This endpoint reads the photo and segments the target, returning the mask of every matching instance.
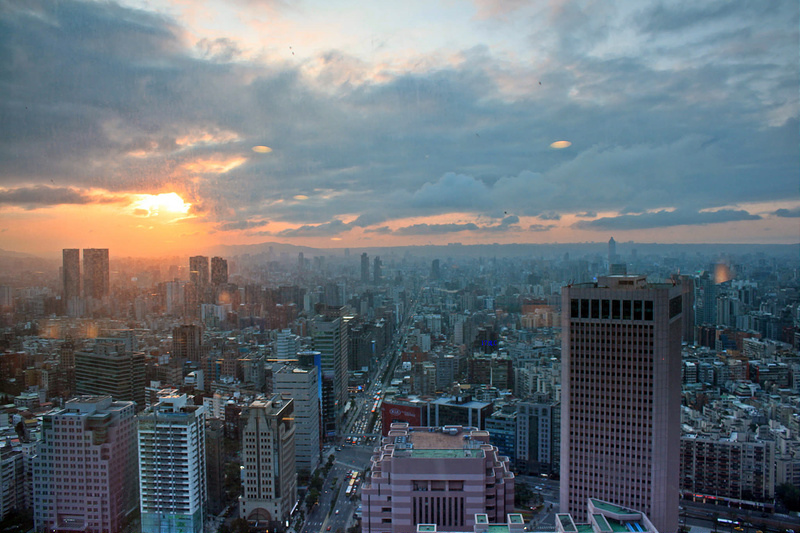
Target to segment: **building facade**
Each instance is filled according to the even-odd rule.
[[[161,533],[202,533],[206,514],[208,494],[206,476],[205,423],[205,407],[191,404],[186,394],[161,395],[157,403],[140,414],[138,418],[139,466],[139,479],[142,531]]]
[[[62,254],[62,273],[63,295],[64,301],[68,303],[72,300],[81,296],[80,263],[80,249],[63,249]]]
[[[514,474],[510,471],[508,458],[499,455],[496,448],[490,444],[488,432],[461,426],[429,427],[412,427],[405,423],[395,423],[372,459],[370,473],[362,488],[363,530],[375,533],[401,533],[416,532],[418,524],[436,524],[436,531],[466,531],[474,527],[474,514],[486,514],[489,522],[504,523],[508,514],[514,511]]]
[[[83,290],[85,298],[103,299],[109,295],[109,249],[83,249]]]
[[[36,532],[74,532],[99,533],[128,531],[138,515],[138,478],[134,403],[127,401],[112,401],[111,396],[85,396],[67,401],[64,408],[44,415],[42,422],[42,440],[40,450],[34,461],[34,521]]]
[[[318,374],[317,369],[313,367],[306,369],[286,365],[279,368],[273,372],[273,391],[292,398],[294,406],[296,463],[296,469],[312,473],[320,463],[320,404]]]
[[[239,516],[257,527],[266,527],[271,530],[288,518],[297,499],[297,482],[295,460],[295,413],[293,401],[276,394],[269,398],[260,397],[242,410],[242,417],[245,421],[242,439],[242,469],[241,478],[243,490],[239,500]]]
[[[678,526],[678,509],[680,454],[681,332],[682,297],[679,284],[649,284],[644,276],[608,276],[598,278],[597,282],[564,287],[562,293],[561,490],[561,510],[585,520],[586,499],[591,497],[643,510],[660,531],[675,531]]]
[[[83,395],[110,395],[116,400],[136,402],[138,410],[145,408],[145,371],[144,364],[145,358],[142,352],[128,351],[123,342],[117,342],[97,342],[92,352],[75,352],[75,371],[76,393]]]

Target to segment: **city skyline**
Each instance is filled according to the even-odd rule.
[[[116,248],[121,256],[183,254],[221,244],[250,244],[272,241],[322,248],[440,244],[585,242],[606,240],[690,243],[796,243],[798,239],[800,152],[798,129],[798,7],[796,3],[753,5],[619,2],[609,5],[572,2],[530,3],[481,0],[430,5],[419,2],[376,6],[354,2],[206,1],[196,4],[126,0],[119,3],[71,2],[9,3],[0,12],[2,56],[11,59],[0,76],[7,93],[0,106],[6,128],[0,147],[0,250],[52,255],[64,248]]]

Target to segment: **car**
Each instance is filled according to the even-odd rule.
[[[340,512],[341,511],[337,509],[335,512],[335,515],[338,515]]]
[[[332,526],[330,524],[328,527],[327,525],[326,531],[331,531]]]

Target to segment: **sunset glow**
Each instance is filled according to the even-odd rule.
[[[191,208],[191,204],[186,202],[175,192],[164,193],[153,195],[149,194],[145,195],[137,195],[139,198],[132,203],[135,214],[147,216],[158,216],[162,213],[171,214],[187,214]]]

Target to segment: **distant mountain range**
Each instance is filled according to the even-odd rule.
[[[318,255],[327,256],[335,255],[343,256],[347,248],[352,256],[367,252],[370,256],[377,255],[387,256],[409,254],[418,256],[453,257],[481,257],[558,256],[566,253],[582,255],[595,253],[606,254],[608,249],[608,242],[532,244],[484,244],[464,245],[457,243],[440,245],[380,247],[318,248],[271,242],[248,245],[218,245],[207,249],[205,253],[211,256],[231,257],[248,254],[252,256],[269,253],[270,249],[276,258],[282,254],[295,255],[302,253],[308,258]],[[800,244],[719,244],[715,243],[693,244],[676,244],[617,242],[617,254],[624,256],[630,255],[634,249],[639,256],[654,254],[665,255],[681,254],[724,255],[740,255],[760,253],[770,256],[792,255],[796,257],[800,256]]]

